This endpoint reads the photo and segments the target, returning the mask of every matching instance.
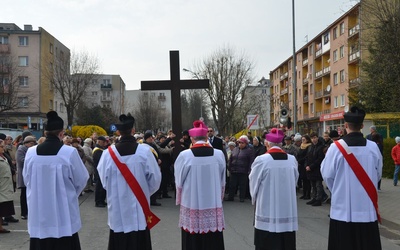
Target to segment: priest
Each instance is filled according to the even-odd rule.
[[[178,156],[175,163],[176,203],[180,208],[179,227],[181,228],[182,242],[182,250],[224,250],[223,228],[225,227],[222,203],[225,186],[225,178],[226,164],[224,155],[221,150],[213,148],[207,141],[207,135],[208,131],[207,127],[203,122],[198,120],[193,123],[194,127],[188,131],[193,145],[190,149],[182,151]]]
[[[299,175],[298,170],[298,164],[294,156],[286,153],[282,148],[282,141],[284,137],[283,131],[274,128],[266,135],[265,144],[267,148],[267,153],[256,158],[251,167],[249,178],[250,193],[252,198],[252,203],[256,206],[255,213],[255,229],[254,242],[256,250],[269,250],[271,249],[290,250],[296,249],[296,237],[295,233],[298,229],[297,203],[296,200],[296,186]]]

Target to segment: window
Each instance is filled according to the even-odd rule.
[[[338,74],[336,73],[334,73],[333,77],[333,81],[334,85],[337,85],[338,83]]]
[[[339,51],[335,50],[333,52],[333,60],[335,63],[338,59],[338,53],[337,52]]]
[[[334,99],[334,108],[338,108],[338,96],[335,96]]]
[[[60,107],[59,110],[62,114],[64,111],[64,107],[63,103],[60,103]]]
[[[0,77],[0,84],[3,86],[5,86],[9,84],[9,78],[7,77]]]
[[[53,110],[53,100],[49,100],[49,110]]]
[[[324,34],[324,38],[323,36],[324,40],[324,45],[328,43],[329,41],[329,32],[325,33],[327,34]]]
[[[49,51],[52,55],[54,51],[54,47],[52,43],[50,43],[49,46]]]
[[[28,85],[28,77],[26,76],[20,76],[19,79],[19,86],[27,87]]]
[[[344,56],[344,46],[341,46],[340,49],[340,58],[343,58]]]
[[[337,37],[337,26],[333,28],[333,39],[335,40]]]
[[[97,96],[97,92],[95,91],[93,91],[92,94],[92,96]]]
[[[26,56],[20,56],[19,58],[18,56],[19,62],[19,66],[25,67],[23,66],[28,66],[28,57]]]
[[[314,105],[312,102],[310,105],[310,110],[313,115],[314,112]]]
[[[29,40],[28,36],[19,36],[19,46],[28,46],[29,44]]]
[[[28,97],[18,97],[18,107],[28,107]]]
[[[344,22],[340,23],[340,35],[344,34],[345,29]]]
[[[0,36],[0,44],[8,44],[8,37],[6,36]]]
[[[310,45],[309,48],[309,56],[312,56],[313,54],[313,45]]]
[[[345,80],[345,72],[346,71],[342,70],[340,72],[340,80],[342,84]]]
[[[59,102],[55,101],[55,105],[54,106],[56,112],[58,108],[58,103]]]
[[[345,96],[343,93],[341,96],[341,106],[345,106]]]
[[[314,92],[314,88],[313,84],[310,84],[310,94],[311,96]]]
[[[111,84],[111,83],[110,79],[103,79],[103,84],[106,85]]]

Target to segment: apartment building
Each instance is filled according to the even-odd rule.
[[[89,107],[99,106],[103,107],[110,108],[113,113],[117,116],[125,112],[125,103],[126,89],[126,85],[120,75],[98,74],[93,80],[93,84],[87,89],[84,102]]]
[[[58,40],[44,29],[40,27],[36,30],[33,30],[32,25],[24,25],[24,30],[12,23],[0,23],[0,55],[3,60],[7,59],[13,65],[11,71],[6,72],[2,69],[1,83],[4,91],[1,91],[0,96],[3,102],[13,97],[17,98],[17,104],[10,111],[0,106],[0,127],[24,129],[30,129],[33,131],[39,131],[43,129],[43,123],[46,119],[46,113],[54,108],[55,98],[54,92],[47,73],[58,57],[70,58],[70,50]],[[64,108],[60,114],[66,122],[66,112]],[[7,89],[14,91],[5,91]]]
[[[279,110],[287,107],[292,118],[294,112],[297,112],[297,124],[296,131],[303,133],[318,132],[321,136],[324,131],[335,129],[341,132],[344,128],[343,114],[349,107],[348,90],[360,83],[360,63],[364,53],[360,48],[360,4],[358,3],[296,52],[296,68],[292,68],[292,56],[270,72],[271,85],[270,90],[271,114],[270,112],[271,126],[279,126]],[[295,70],[296,82],[296,111],[293,104],[293,70]],[[370,121],[365,121],[368,128]]]

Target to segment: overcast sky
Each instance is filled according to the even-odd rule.
[[[23,29],[24,24],[31,24],[34,30],[42,27],[69,48],[76,51],[86,50],[99,58],[102,74],[120,74],[126,85],[127,90],[139,89],[141,80],[169,80],[169,50],[180,50],[180,67],[191,69],[195,63],[203,59],[216,50],[226,45],[246,54],[254,62],[255,68],[254,74],[256,78],[269,77],[269,72],[290,56],[292,52],[292,39],[291,0],[150,0],[13,0],[2,4],[0,22],[14,23]],[[306,42],[306,35],[310,40],[357,3],[353,0],[295,0],[296,18],[296,49],[301,48]],[[181,71],[181,78],[190,78],[189,74]]]

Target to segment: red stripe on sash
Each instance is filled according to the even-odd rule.
[[[146,219],[147,227],[150,229],[157,224],[160,220],[156,215],[151,212],[149,204],[145,195],[140,185],[132,173],[129,169],[128,166],[120,161],[119,160],[112,149],[111,145],[108,149],[111,156],[121,173],[129,186],[136,197],[138,201],[141,206]]]

